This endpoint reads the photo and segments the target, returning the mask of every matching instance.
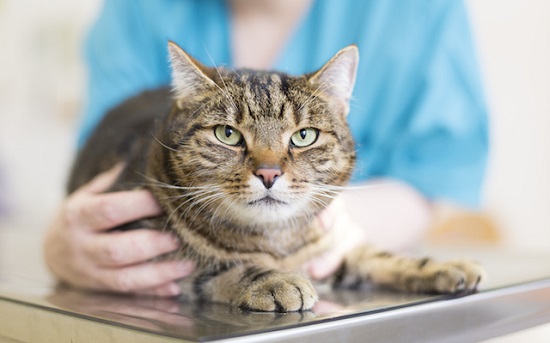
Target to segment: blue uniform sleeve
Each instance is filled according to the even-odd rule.
[[[408,182],[431,199],[445,199],[470,207],[478,207],[488,152],[488,131],[487,112],[465,6],[460,0],[431,2],[430,11],[423,13],[421,21],[413,14],[415,27],[423,27],[413,44],[403,43],[401,53],[409,56],[394,57],[406,70],[393,77],[395,82],[386,84],[386,92],[371,111],[380,110],[379,117],[364,123],[362,127],[377,123],[375,127],[359,141],[358,158],[359,169],[356,180],[372,177],[394,178]],[[388,68],[387,75],[393,73]]]

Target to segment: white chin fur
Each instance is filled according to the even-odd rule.
[[[253,205],[239,205],[235,206],[231,209],[233,217],[244,224],[260,225],[264,225],[276,222],[286,221],[292,219],[296,214],[296,207],[286,204],[271,204],[267,205],[261,204],[255,204]]]
[[[297,199],[291,199],[287,193],[288,185],[284,176],[277,180],[270,190],[266,190],[261,181],[256,178],[250,178],[249,185],[253,195],[247,199],[243,199],[237,204],[233,204],[229,210],[234,219],[246,225],[267,225],[273,223],[279,223],[282,221],[288,221],[294,218],[302,216],[304,211],[304,202]],[[261,201],[265,196],[274,199],[274,201]]]

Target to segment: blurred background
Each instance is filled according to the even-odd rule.
[[[436,222],[429,235],[429,241],[444,245],[452,243],[473,244],[531,252],[550,252],[550,0],[469,0],[468,4],[490,109],[491,131],[491,152],[481,212],[473,213],[450,204],[438,204]],[[0,0],[0,230],[20,230],[34,236],[41,234],[63,194],[65,180],[75,148],[75,137],[79,111],[82,106],[86,75],[81,59],[81,44],[86,31],[100,7],[102,1],[92,0]]]

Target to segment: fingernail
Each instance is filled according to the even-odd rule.
[[[310,276],[314,278],[317,278],[319,273],[319,270],[318,263],[311,262],[307,267],[307,271]]]
[[[327,276],[327,272],[329,267],[327,262],[328,262],[326,258],[323,256],[321,256],[310,262],[309,263],[307,267],[308,274],[314,279],[321,279]]]
[[[181,294],[181,288],[175,283],[173,283],[168,286],[167,290],[170,295],[176,296],[180,294]]]
[[[173,248],[178,248],[182,245],[181,244],[180,240],[176,237],[170,234],[171,235],[163,235],[162,238],[166,244],[175,247]]]
[[[176,267],[177,270],[183,273],[184,273],[188,274],[192,272],[195,267],[195,263],[193,261],[185,260],[186,261],[181,261],[177,262]]]

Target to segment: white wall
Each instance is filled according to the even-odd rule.
[[[486,186],[485,206],[488,212],[493,215],[504,232],[505,244],[522,249],[550,250],[550,0],[469,0],[471,16],[486,83],[487,94],[491,110],[491,130],[492,150]]]
[[[8,215],[0,219],[0,225],[9,226],[42,227],[63,193],[64,180],[74,145],[74,123],[81,101],[84,85],[84,70],[80,57],[80,47],[84,29],[95,15],[100,1],[88,0],[73,1],[63,0],[0,0],[0,201],[8,202]]]

